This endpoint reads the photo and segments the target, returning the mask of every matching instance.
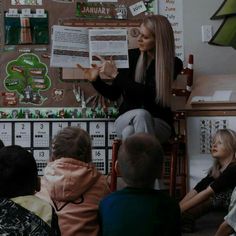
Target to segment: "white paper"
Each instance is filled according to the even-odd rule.
[[[39,6],[37,5],[42,5],[42,0],[30,0],[32,1],[26,0],[11,0],[11,5],[35,5]]]
[[[68,122],[53,122],[52,125],[52,137],[53,139],[55,135],[58,135],[56,134],[64,128],[68,126]]]
[[[49,147],[49,139],[50,141],[49,132],[49,123],[47,122],[35,122],[34,125],[34,130],[33,143],[34,147]]]
[[[147,10],[145,5],[143,1],[139,1],[141,2],[138,2],[130,6],[129,7],[130,10],[133,16],[135,16],[141,13],[146,11]]]
[[[215,91],[212,97],[212,101],[230,101],[230,99],[232,92],[231,90],[219,90]]]
[[[8,122],[10,123],[0,123],[0,137],[3,142],[5,146],[12,145],[12,123]]]
[[[94,55],[99,55],[105,59],[109,61],[112,56],[112,59],[115,63],[117,68],[128,68],[129,65],[128,60],[128,46],[127,33],[127,29],[93,29],[89,30],[89,39],[90,59],[90,63],[97,64],[101,62],[95,59]]]
[[[39,150],[35,149],[33,152],[33,154],[37,164],[38,175],[40,176],[43,175],[43,171],[47,164],[49,160],[49,156],[50,156],[49,150]]]
[[[90,122],[89,127],[89,133],[91,137],[92,142],[92,146],[99,147],[97,146],[101,147],[105,146],[105,123],[103,122]]]
[[[175,42],[175,48],[176,56],[180,58],[183,62],[184,60],[184,47],[183,28],[183,0],[173,0],[169,1],[163,0],[158,0],[157,2],[159,14],[166,16],[170,22],[172,26],[174,32]]]
[[[217,90],[217,92],[216,90],[212,96],[196,96],[192,97],[191,103],[192,102],[219,102],[230,101],[230,99],[232,92],[231,90]]]
[[[71,121],[70,126],[76,126],[86,131],[87,131],[87,123],[85,122],[72,122]]]
[[[22,122],[23,123],[15,123],[15,134],[14,139],[15,137],[15,145],[18,145],[24,147],[31,147],[31,132],[30,123],[26,123]]]
[[[88,32],[87,28],[81,27],[72,27],[55,25],[53,26],[52,43],[52,49],[50,61],[50,67],[56,67],[75,68],[79,64],[84,67],[90,67],[89,58]]]
[[[196,96],[192,97],[191,103],[192,102],[201,102],[212,101],[212,96]]]
[[[52,49],[50,63],[50,67],[76,68],[78,63],[79,64],[84,67],[90,67],[92,63],[98,64],[100,61],[93,57],[95,55],[99,55],[109,60],[111,56],[115,63],[118,68],[128,68],[128,42],[127,29],[88,29],[84,27],[72,27],[55,25],[53,26],[52,45]]]

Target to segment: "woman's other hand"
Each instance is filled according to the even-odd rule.
[[[90,68],[85,68],[83,67],[79,64],[77,64],[77,67],[83,71],[85,79],[89,80],[91,82],[96,80],[99,74],[99,68],[96,64],[92,64],[92,67]]]
[[[116,77],[118,73],[118,70],[111,56],[110,60],[106,60],[102,57],[98,55],[94,55],[94,57],[97,57],[101,62],[101,64],[100,65],[94,64],[90,65],[93,67],[89,68],[85,68],[83,67],[79,64],[77,64],[77,67],[83,71],[85,78],[91,82],[96,80],[99,74],[102,74],[109,78],[113,78],[112,79]]]
[[[104,75],[110,77],[108,78],[112,78],[112,79],[116,77],[118,73],[118,70],[116,66],[114,61],[113,60],[111,55],[110,60],[106,60],[100,56],[98,55],[94,55],[101,61],[101,65],[99,67],[99,72]]]

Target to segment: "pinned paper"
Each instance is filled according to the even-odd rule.
[[[32,17],[31,9],[29,8],[24,8],[26,9],[22,9],[21,13],[21,17]]]
[[[45,12],[45,9],[36,9],[36,11],[35,16],[38,17],[45,17],[46,19],[47,15]]]
[[[18,9],[14,9],[16,8],[12,9],[14,8],[10,8],[8,12],[9,15],[18,15]]]
[[[11,0],[11,5],[23,5],[21,6],[26,5],[42,5],[42,0]]]
[[[5,16],[8,17],[20,17],[20,14],[18,13],[18,9],[9,8],[11,9],[7,10],[9,11],[5,13]]]
[[[141,13],[146,11],[147,10],[145,5],[143,1],[139,1],[141,2],[138,2],[130,6],[129,8],[133,16],[135,16]]]

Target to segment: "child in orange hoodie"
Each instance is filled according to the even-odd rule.
[[[97,216],[98,207],[100,200],[110,192],[106,179],[91,163],[91,141],[88,133],[78,127],[66,127],[59,132],[55,137],[52,143],[52,151],[51,162],[49,162],[44,171],[44,175],[41,182],[41,190],[38,195],[40,197],[52,203],[57,213],[59,220],[59,225],[62,236],[74,236],[78,235],[83,236],[97,236],[99,231],[99,226]]]

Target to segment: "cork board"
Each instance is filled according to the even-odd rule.
[[[76,16],[77,1],[32,0],[31,1],[23,0],[16,1],[12,0],[1,0],[0,7],[0,54],[0,106],[9,108],[26,107],[40,108],[45,107],[78,107],[82,106],[81,102],[86,100],[89,101],[90,96],[96,97],[96,92],[88,82],[84,81],[78,80],[77,72],[70,71],[59,68],[51,68],[49,63],[51,44],[50,38],[51,36],[51,27],[54,25],[70,25],[86,27],[88,23],[93,24],[100,23],[104,27],[128,27],[128,31],[130,36],[129,44],[129,48],[135,47],[135,37],[132,36],[131,30],[138,27],[143,13],[133,17],[128,7],[138,1],[131,0],[127,1],[118,1],[118,4],[125,4],[127,8],[127,20],[108,19],[83,19]],[[7,44],[6,39],[5,24],[6,20],[4,17],[11,9],[17,9],[18,13],[26,9],[33,13],[38,9],[44,9],[43,14],[47,14],[48,34],[42,42],[37,41],[33,44],[35,36],[31,39],[30,43],[27,43],[27,38],[19,44]],[[24,3],[21,5],[12,5],[17,2]],[[27,28],[27,22],[25,22],[23,26]],[[46,32],[47,30],[43,29],[42,32]],[[87,106],[92,105],[88,102]],[[35,3],[41,3],[36,6]],[[87,2],[85,1],[78,1],[79,2]]]

